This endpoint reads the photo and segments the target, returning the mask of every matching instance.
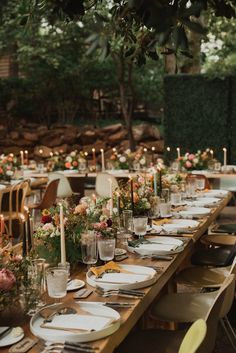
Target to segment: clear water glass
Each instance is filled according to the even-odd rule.
[[[60,299],[66,296],[67,292],[67,290],[68,272],[66,268],[62,267],[51,267],[46,270],[46,278],[48,294],[51,298]]]
[[[170,197],[170,201],[172,205],[177,205],[181,203],[181,193],[177,193],[179,192],[175,193],[171,193]]]
[[[203,191],[205,188],[205,180],[203,178],[200,178],[196,179],[196,185],[198,190]]]
[[[134,217],[133,219],[134,233],[140,237],[144,236],[145,235],[147,231],[148,217],[144,216],[140,216],[138,217]]]
[[[165,202],[169,202],[170,200],[170,193],[169,189],[165,188],[163,190],[162,188],[161,194],[161,198],[165,200]]]
[[[132,233],[133,229],[133,214],[132,210],[123,210],[122,215],[122,221],[123,227],[127,233]]]
[[[102,238],[98,240],[98,250],[100,259],[106,262],[107,261],[111,261],[114,257],[115,252],[115,248],[116,240],[113,238]]]
[[[166,202],[165,198],[160,200],[159,208],[160,212],[160,216],[161,218],[170,217],[171,213],[171,204],[170,202]]]
[[[32,283],[32,285],[34,288],[37,295],[37,306],[43,306],[44,304],[42,297],[46,290],[46,281],[45,276],[46,260],[43,258],[39,258],[35,259],[32,259],[29,266],[29,275],[31,279]]]
[[[81,234],[81,247],[82,259],[83,263],[88,265],[92,265],[96,263],[98,258],[97,239],[96,235],[94,231],[88,231]]]

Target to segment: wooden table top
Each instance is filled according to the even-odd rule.
[[[141,289],[145,294],[142,299],[134,299],[113,297],[111,298],[103,298],[94,292],[88,298],[82,300],[95,301],[129,301],[135,304],[132,308],[126,309],[118,309],[121,316],[121,327],[114,333],[108,337],[91,343],[91,345],[100,348],[95,352],[102,353],[112,353],[117,346],[121,343],[152,303],[157,297],[165,286],[169,283],[173,276],[190,255],[194,248],[195,243],[205,232],[221,211],[228,203],[232,195],[229,192],[226,197],[222,199],[219,205],[211,210],[211,214],[207,217],[201,220],[200,227],[191,234],[183,234],[182,236],[186,241],[186,245],[183,251],[173,256],[172,261],[165,261],[146,259],[142,259],[132,254],[130,254],[129,258],[121,263],[128,264],[142,265],[150,266],[154,265],[160,267],[160,271],[157,272],[157,279],[156,283],[149,287]],[[26,337],[34,337],[30,331],[28,322],[23,326]],[[80,270],[72,277],[85,280],[85,272]],[[36,345],[28,352],[33,353],[38,353],[42,351],[42,346]],[[68,293],[66,299],[73,301],[73,293]],[[0,349],[0,353],[7,353],[9,347]],[[85,286],[89,289],[89,284]]]

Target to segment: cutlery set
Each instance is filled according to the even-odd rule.
[[[90,345],[83,343],[77,343],[65,341],[61,341],[63,342],[45,342],[44,345],[44,349],[40,352],[43,353],[51,353],[51,352],[55,353],[59,353],[63,352],[64,349],[78,352],[93,353],[95,353],[98,348],[97,347],[93,347]]]
[[[114,289],[106,290],[98,286],[96,286],[95,292],[101,296],[104,297],[109,297],[113,295],[117,295],[121,297],[134,298],[141,298],[146,294],[143,292],[135,290],[123,289]]]

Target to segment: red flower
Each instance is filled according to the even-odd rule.
[[[49,215],[43,215],[41,219],[41,223],[46,224],[47,223],[51,223],[52,221],[52,217]]]

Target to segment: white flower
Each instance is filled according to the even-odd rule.
[[[11,176],[15,173],[11,170],[7,170],[6,173],[6,175]]]
[[[42,229],[45,231],[54,231],[54,227],[52,223],[47,223],[43,225]]]
[[[76,156],[76,152],[74,151],[73,150],[70,154],[71,157],[75,157]]]
[[[140,164],[143,165],[146,163],[146,159],[145,158],[141,158],[140,160]]]
[[[71,156],[67,156],[66,159],[66,161],[71,163],[73,159],[72,158]]]
[[[119,160],[121,163],[125,163],[126,161],[126,157],[125,156],[121,156],[119,159]]]

